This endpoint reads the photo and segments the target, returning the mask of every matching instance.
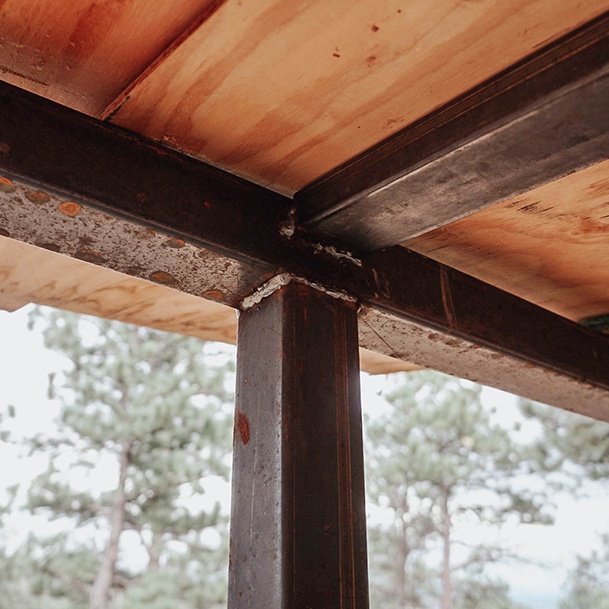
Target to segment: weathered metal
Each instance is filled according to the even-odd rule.
[[[229,605],[231,609],[262,607],[270,609],[303,609],[313,607],[328,609],[364,609],[368,608],[365,510],[356,304],[335,298],[302,283],[290,282],[240,314],[237,361],[237,378],[229,582]]]
[[[287,272],[332,291],[343,292],[363,304],[370,329],[361,333],[361,346],[419,364],[460,375],[578,411],[590,410],[576,395],[588,387],[595,400],[594,416],[609,420],[609,345],[607,338],[454,270],[397,246],[359,258],[340,242],[328,243],[289,223],[289,201],[270,192],[113,127],[8,86],[0,85],[0,210],[0,234],[237,307],[243,299],[274,276]],[[441,335],[443,340],[428,339],[432,348],[424,348],[419,337]],[[540,382],[559,374],[562,383]],[[489,357],[477,358],[483,348]],[[464,348],[449,349],[451,342]]]
[[[299,220],[309,230],[338,239],[360,252],[371,251],[394,245],[491,205],[609,157],[609,13],[556,41],[343,165],[295,195]]]
[[[162,228],[167,234],[182,238],[186,236],[194,243],[239,259],[242,253],[249,263],[262,250],[269,257],[273,243],[267,236],[283,219],[292,203],[285,197],[120,128],[91,118],[0,81],[0,167],[6,176],[20,178],[34,189],[60,194],[64,199],[95,208],[153,228]]]
[[[245,263],[239,260],[238,252],[228,256],[198,245],[199,241],[186,234],[175,238],[176,228],[172,233],[159,227],[152,229],[147,221],[140,223],[100,211],[82,203],[84,197],[78,197],[79,203],[38,188],[34,189],[14,179],[1,178],[0,183],[0,234],[46,249],[136,277],[171,287],[187,293],[235,306],[245,296],[251,293],[252,286],[273,275],[275,266],[263,263],[252,257]]]

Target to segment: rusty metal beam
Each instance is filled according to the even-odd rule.
[[[332,297],[305,284],[291,282],[240,314],[237,361],[237,378],[228,606],[232,609],[259,607],[274,609],[321,607],[332,609],[368,609],[365,501],[358,358],[357,312],[355,303]]]
[[[183,238],[187,236],[191,242],[250,263],[263,250],[267,259],[272,253],[273,243],[266,240],[265,231],[281,222],[292,202],[288,199],[216,168],[157,144],[136,134],[79,113],[0,81],[0,167],[2,171],[49,193],[55,193],[104,212],[127,219],[135,219],[138,224],[164,230],[168,234]]]
[[[399,247],[357,258],[339,244],[328,244],[283,222],[288,202],[278,196],[140,138],[8,86],[0,86],[0,178],[0,234],[237,307],[247,295],[274,276],[287,272],[332,290],[349,294],[362,304],[361,346],[464,377],[609,420],[609,345],[606,338],[447,267]]]
[[[338,239],[361,252],[372,251],[394,245],[609,157],[609,12],[558,40],[346,163],[298,193],[295,198],[300,221],[308,230]]]

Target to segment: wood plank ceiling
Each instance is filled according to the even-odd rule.
[[[79,0],[0,0],[0,78],[80,111],[137,132],[289,196],[351,158],[566,33],[609,10],[609,0],[439,0],[433,3],[426,0],[225,0]],[[603,162],[409,241],[404,245],[576,321],[609,312],[609,238],[609,162]],[[5,264],[1,267],[6,286],[13,277],[13,304],[20,299],[42,300],[33,284],[17,296],[13,245],[3,243]],[[159,312],[150,315],[143,304],[129,319],[159,325]],[[89,298],[88,311],[119,317],[119,310]],[[52,295],[53,304],[76,308],[69,288]],[[23,251],[16,253],[35,266],[37,253]],[[230,338],[233,323],[225,317],[227,326],[217,334]],[[205,326],[204,316],[192,313],[191,324]],[[58,270],[66,277],[78,277],[79,270]],[[120,283],[126,279],[100,277],[100,282]],[[10,289],[4,288],[5,307],[9,308]],[[208,310],[212,327],[217,310]],[[185,300],[185,312],[193,309]]]

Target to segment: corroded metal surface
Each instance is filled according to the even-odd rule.
[[[0,179],[0,234],[55,252],[212,300],[232,305],[251,292],[251,286],[263,280],[274,268],[251,261],[246,264],[234,258],[228,257],[166,233],[91,208],[40,189],[31,188],[15,180],[4,177]]]
[[[481,345],[471,340],[456,337],[447,331],[434,330],[383,311],[364,307],[360,313],[359,322],[360,344],[368,349],[400,359],[407,359],[461,378],[467,379],[569,410],[609,423],[609,390],[592,383],[583,375],[579,378],[568,376],[538,363],[527,362],[514,355]],[[604,365],[607,371],[607,360],[604,358]]]
[[[501,387],[500,360],[515,362],[511,391],[578,410],[585,407],[574,397],[581,386],[609,390],[609,341],[604,337],[495,288],[398,246],[358,258],[345,243],[328,242],[292,223],[288,201],[264,189],[122,131],[0,83],[0,178],[0,229],[2,234],[236,307],[275,275],[287,273],[332,292],[347,294],[365,306],[429,333],[437,332],[488,350],[489,357],[468,361],[465,353],[459,355],[470,378]],[[362,342],[389,355],[393,352],[413,363],[448,371],[453,369],[439,351],[407,353],[408,348],[386,348],[403,334],[383,325],[379,344]],[[577,389],[563,400],[547,383],[547,397],[524,371],[532,368],[561,376],[565,384]],[[597,416],[609,419],[604,410]]]
[[[355,303],[336,299],[309,286],[292,282],[283,286],[240,315],[237,362],[237,378],[229,582],[229,608],[234,609],[258,608],[287,609],[315,607],[331,609],[368,609],[364,478],[357,345],[357,319]]]

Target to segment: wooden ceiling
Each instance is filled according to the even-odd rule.
[[[609,0],[408,0],[229,0],[221,1],[199,0],[0,0],[0,77],[6,81],[77,110],[141,134],[289,196],[342,163],[573,29],[609,10]],[[404,245],[576,321],[609,311],[609,161],[588,168],[409,241]],[[110,315],[99,299],[90,299],[89,312]],[[69,289],[52,297],[53,304],[69,307]],[[12,265],[3,264],[5,286],[10,284]],[[25,298],[43,298],[31,285]],[[130,320],[152,323],[144,313]],[[193,324],[206,324],[199,310]],[[143,296],[148,288],[139,287],[134,292]],[[126,278],[103,279],[118,284]]]

